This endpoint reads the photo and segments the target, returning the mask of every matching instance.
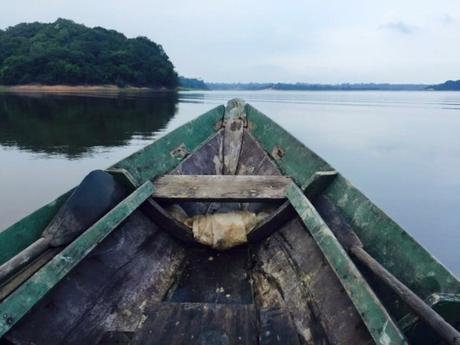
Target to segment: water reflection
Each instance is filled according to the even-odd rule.
[[[48,155],[63,155],[70,159],[80,158],[92,152],[95,147],[107,147],[124,146],[134,137],[145,139],[152,138],[153,133],[165,128],[167,124],[176,113],[178,100],[177,94],[166,93],[138,96],[119,97],[63,96],[40,95],[26,96],[0,94],[0,145]]]

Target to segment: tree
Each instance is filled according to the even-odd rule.
[[[6,85],[32,83],[49,84],[111,84],[163,88],[176,88],[178,84],[178,77],[169,58],[161,46],[145,37],[140,37],[129,39],[122,34],[113,30],[109,30],[99,27],[89,28],[65,19],[59,19],[53,23],[22,23],[0,32],[0,84]]]

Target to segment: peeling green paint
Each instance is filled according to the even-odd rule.
[[[187,123],[163,137],[159,139],[152,144],[138,151],[121,161],[115,164],[112,168],[123,168],[129,171],[132,176],[140,183],[164,174],[174,168],[184,157],[174,157],[171,152],[182,146],[188,152],[192,152],[202,143],[216,133],[217,124],[222,122],[225,111],[225,106],[220,106]]]
[[[70,191],[32,213],[6,229],[0,232],[0,264],[2,264],[35,241],[40,237],[44,229],[48,224],[61,206],[70,195],[71,191]]]
[[[0,304],[0,338],[11,328],[67,274],[75,266],[125,219],[149,197],[154,193],[154,185],[150,182],[146,182],[121,202],[64,249],[61,253],[56,256],[39,271]]]
[[[302,190],[294,184],[287,190],[287,197],[313,237],[330,265],[338,277],[361,317],[368,329],[375,342],[382,345],[397,344],[407,344],[406,340],[398,328],[393,322],[387,312],[351,260],[332,232],[311,203],[304,195]]]
[[[282,172],[293,179],[297,185],[302,186],[318,171],[335,170],[313,152],[309,150],[298,140],[288,133],[271,119],[248,104],[246,106],[246,112],[251,133],[258,141],[268,154],[270,154]]]
[[[425,249],[396,223],[340,175],[329,187],[326,191],[327,196],[335,201],[363,243],[367,252],[394,275],[410,288],[423,300],[433,293],[460,293],[460,282]]]

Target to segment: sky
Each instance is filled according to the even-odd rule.
[[[449,79],[460,79],[460,0],[387,0],[383,1],[333,0],[314,1],[308,0],[266,0],[262,1],[240,0],[77,0],[17,0],[2,2],[0,9],[0,29],[22,22],[51,22],[61,17],[92,27],[99,26],[120,31],[128,37],[145,36],[162,45],[180,75],[201,78],[209,82],[305,82],[309,83],[378,82],[403,83],[439,83]]]

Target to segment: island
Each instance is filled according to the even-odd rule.
[[[460,91],[460,80],[452,81],[454,80],[449,80],[441,84],[431,86],[430,89],[434,90],[443,91]]]
[[[52,23],[22,23],[0,31],[0,84],[9,87],[21,85],[23,91],[29,88],[41,88],[58,91],[62,87],[69,91],[69,86],[88,88],[101,87],[107,88],[126,87],[173,90],[179,86],[179,79],[172,63],[162,46],[145,37],[128,38],[119,32],[99,27],[90,28],[66,19],[59,19]]]

